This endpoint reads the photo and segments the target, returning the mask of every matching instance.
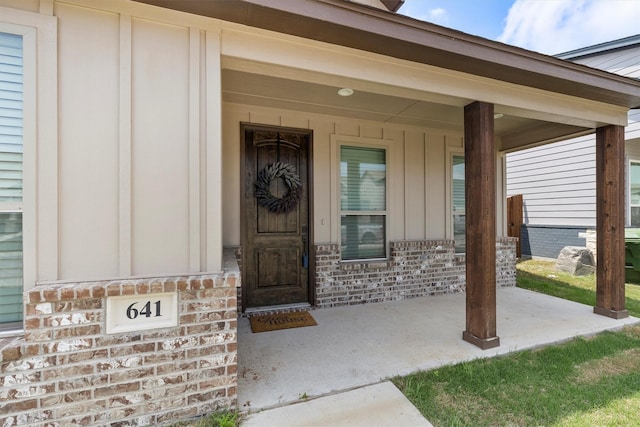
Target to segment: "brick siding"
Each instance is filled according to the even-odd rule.
[[[25,293],[24,336],[0,339],[0,426],[15,426],[166,425],[208,413],[219,408],[235,408],[237,404],[237,339],[236,286],[240,281],[238,272],[224,274],[179,277],[41,285]],[[107,296],[136,295],[178,291],[178,326],[166,328],[107,335],[105,329],[105,302]]]
[[[516,265],[517,261],[516,248],[517,238],[513,237],[501,237],[496,240],[497,253],[496,254],[496,285],[499,287],[512,287],[516,286]]]
[[[407,298],[461,292],[465,290],[465,258],[463,254],[456,254],[453,240],[426,240],[424,241],[410,241],[390,242],[390,260],[358,262],[340,262],[340,244],[320,244],[315,246],[316,256],[316,307],[330,307],[395,300]],[[516,238],[498,238],[496,245],[496,286],[515,286]]]

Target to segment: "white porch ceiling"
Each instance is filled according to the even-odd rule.
[[[429,102],[419,98],[418,94],[413,98],[357,89],[352,96],[346,97],[339,96],[337,92],[340,87],[353,87],[348,80],[341,86],[328,85],[224,68],[222,75],[223,100],[227,102],[252,105],[365,120],[396,124],[464,132],[463,106],[473,101],[452,97],[444,101],[448,103]],[[507,114],[507,110],[496,104],[495,109],[496,113],[505,112],[503,116],[495,121],[495,133],[499,143],[499,149],[510,150],[546,141],[591,132],[588,128],[555,123]]]

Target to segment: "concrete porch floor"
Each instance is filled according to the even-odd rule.
[[[254,412],[300,401],[302,396],[313,398],[378,383],[388,378],[477,358],[483,358],[560,342],[579,336],[591,335],[606,330],[614,330],[640,321],[633,317],[617,320],[594,314],[592,307],[517,288],[499,288],[497,292],[497,332],[501,342],[500,347],[483,351],[461,339],[465,324],[465,293],[335,308],[311,310],[318,326],[252,334],[248,319],[240,318],[238,325],[238,406],[242,412]]]

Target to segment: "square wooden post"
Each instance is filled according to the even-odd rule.
[[[596,228],[597,238],[597,293],[595,313],[617,319],[628,317],[628,312],[625,308],[625,221],[624,172],[625,168],[624,157],[625,146],[624,133],[624,127],[620,126],[610,125],[596,129],[596,182],[597,224]]]
[[[464,110],[465,142],[465,184],[466,246],[466,329],[463,333],[463,339],[483,349],[487,349],[499,346],[499,339],[496,335],[496,155],[494,143],[494,104],[475,102],[466,106]]]

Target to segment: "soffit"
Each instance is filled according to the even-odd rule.
[[[399,97],[373,91],[362,91],[356,90],[352,96],[344,97],[337,95],[338,86],[315,83],[229,69],[222,69],[222,83],[223,101],[232,103],[254,105],[264,107],[388,123],[394,125],[436,129],[455,132],[460,134],[464,133],[463,114],[463,104],[447,104],[406,97]],[[495,132],[499,150],[509,150],[538,143],[590,132],[590,128],[521,117],[514,115],[506,114],[495,120]],[[497,104],[496,112],[507,111]]]

